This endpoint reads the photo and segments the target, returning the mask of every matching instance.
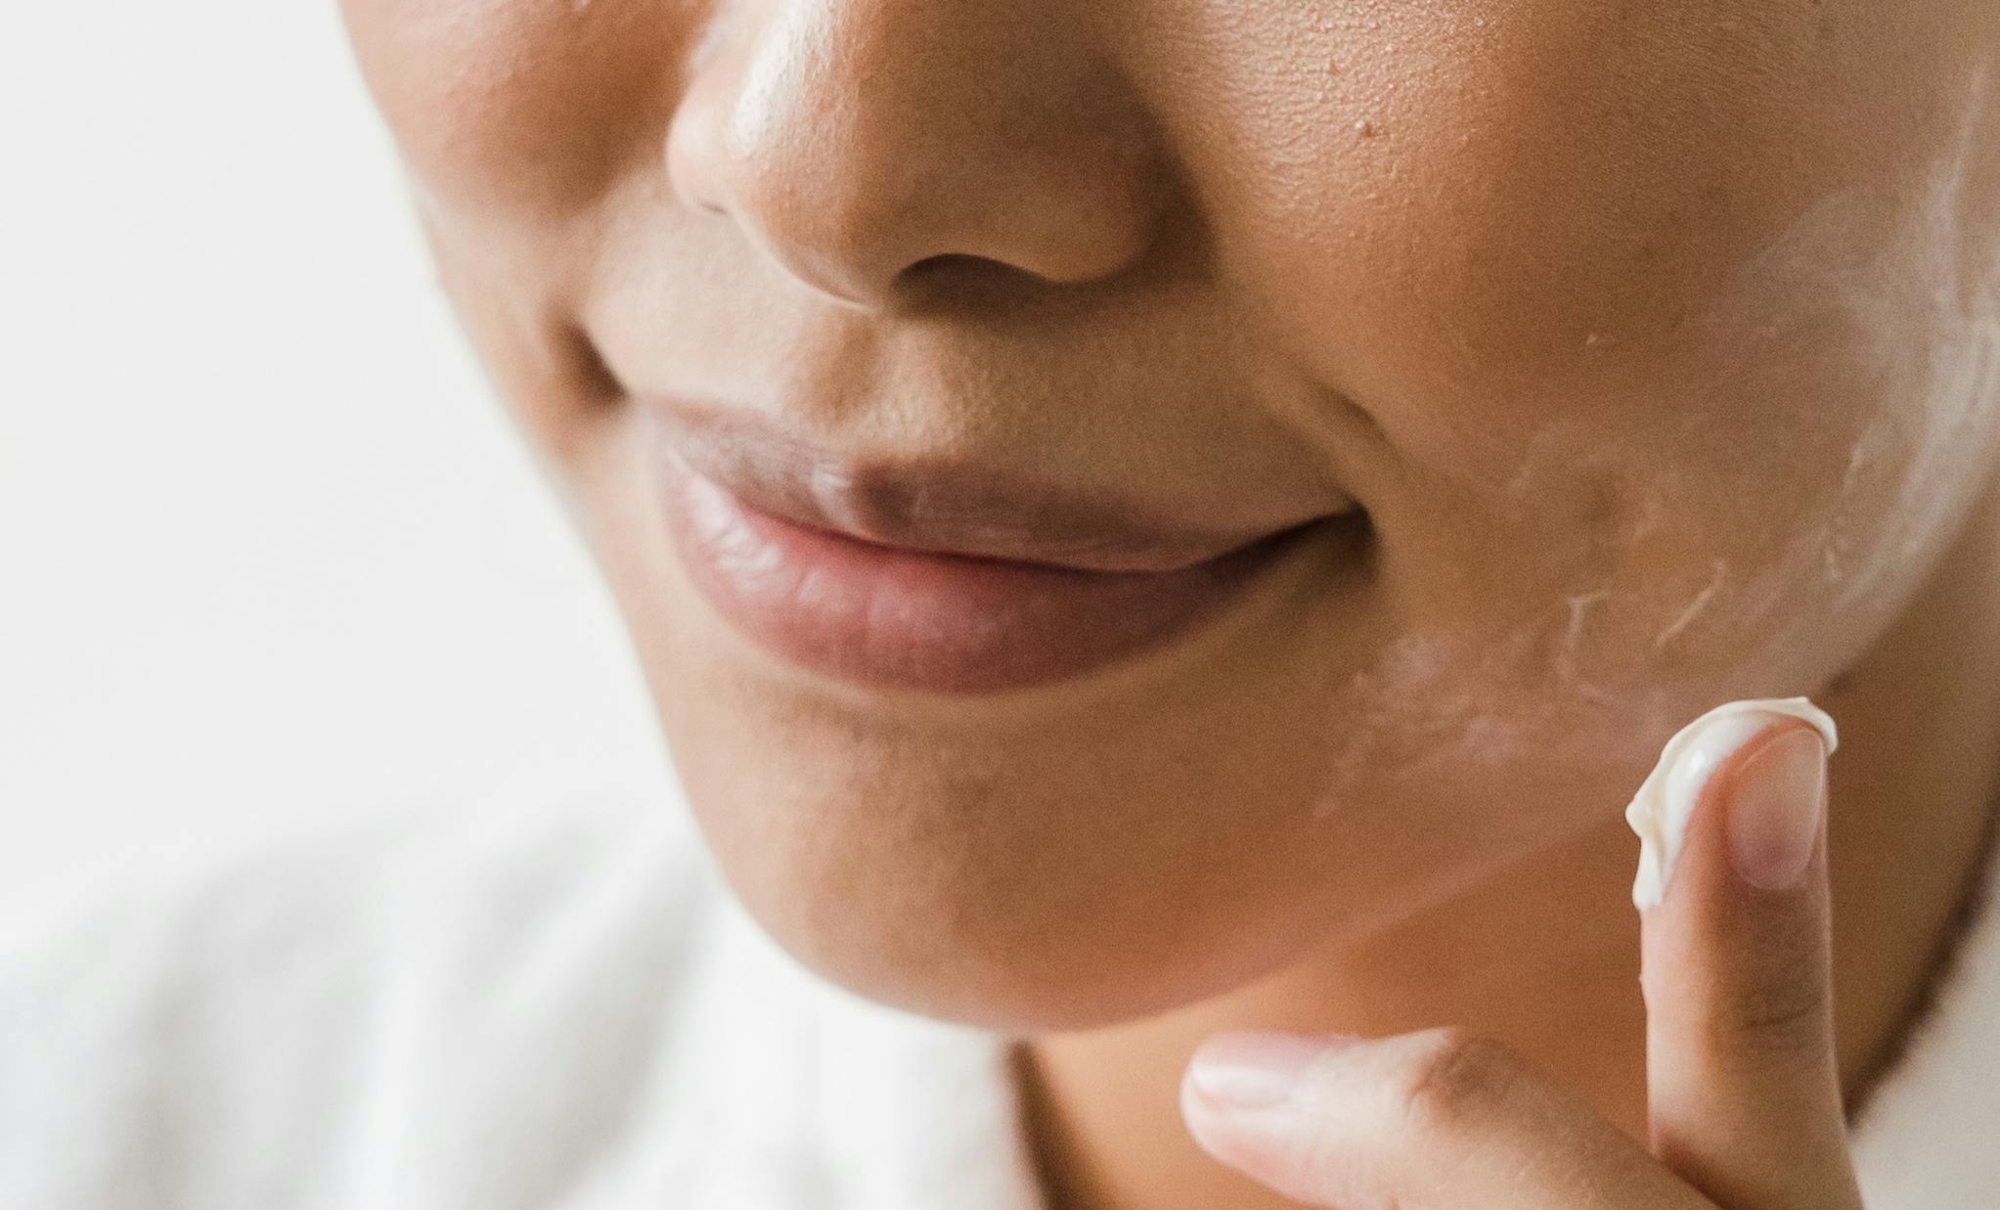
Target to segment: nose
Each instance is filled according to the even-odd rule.
[[[668,167],[677,194],[692,205],[728,216],[790,276],[844,303],[874,310],[891,304],[920,265],[965,257],[1066,285],[1113,278],[1146,255],[1163,209],[1158,148],[1137,98],[1094,49],[1076,14],[1089,6],[1029,0],[766,0],[727,20],[717,44],[693,70],[668,132]]]

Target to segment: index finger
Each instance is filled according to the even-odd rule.
[[[1659,780],[1659,832],[1654,837],[1656,889],[1642,876],[1644,987],[1648,1013],[1648,1080],[1652,1146],[1660,1159],[1721,1204],[1748,1210],[1826,1210],[1861,1206],[1847,1145],[1832,1018],[1830,913],[1825,854],[1826,758],[1836,740],[1831,721],[1800,698],[1781,702],[1737,703],[1704,716],[1668,746]]]

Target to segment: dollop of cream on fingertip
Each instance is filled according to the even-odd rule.
[[[1711,775],[1747,742],[1773,724],[1776,715],[1798,718],[1812,725],[1824,738],[1829,755],[1838,747],[1837,727],[1832,718],[1805,697],[1739,700],[1716,707],[1689,723],[1667,742],[1656,765],[1625,810],[1625,818],[1642,843],[1632,901],[1643,912],[1661,903],[1682,846],[1688,822]]]

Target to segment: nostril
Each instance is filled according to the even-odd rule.
[[[906,267],[898,276],[897,286],[907,292],[918,292],[934,295],[940,292],[957,292],[1005,290],[1009,286],[1020,288],[1047,283],[1048,279],[1031,270],[993,258],[967,253],[944,253],[929,256]]]
[[[927,257],[914,263],[905,270],[906,274],[912,277],[948,273],[954,266],[969,263],[992,264],[990,260],[970,254],[962,253],[942,253]]]
[[[911,284],[989,274],[1000,271],[1011,270],[1011,266],[987,257],[964,253],[942,253],[923,258],[908,266],[902,272],[902,277]]]

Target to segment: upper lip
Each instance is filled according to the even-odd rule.
[[[758,413],[676,400],[658,409],[668,454],[751,509],[799,526],[905,551],[999,560],[1103,573],[1164,573],[1196,567],[1324,517],[1304,515],[1286,524],[1252,530],[1218,529],[1163,516],[1126,497],[1094,496],[961,459],[858,457],[835,452]]]

